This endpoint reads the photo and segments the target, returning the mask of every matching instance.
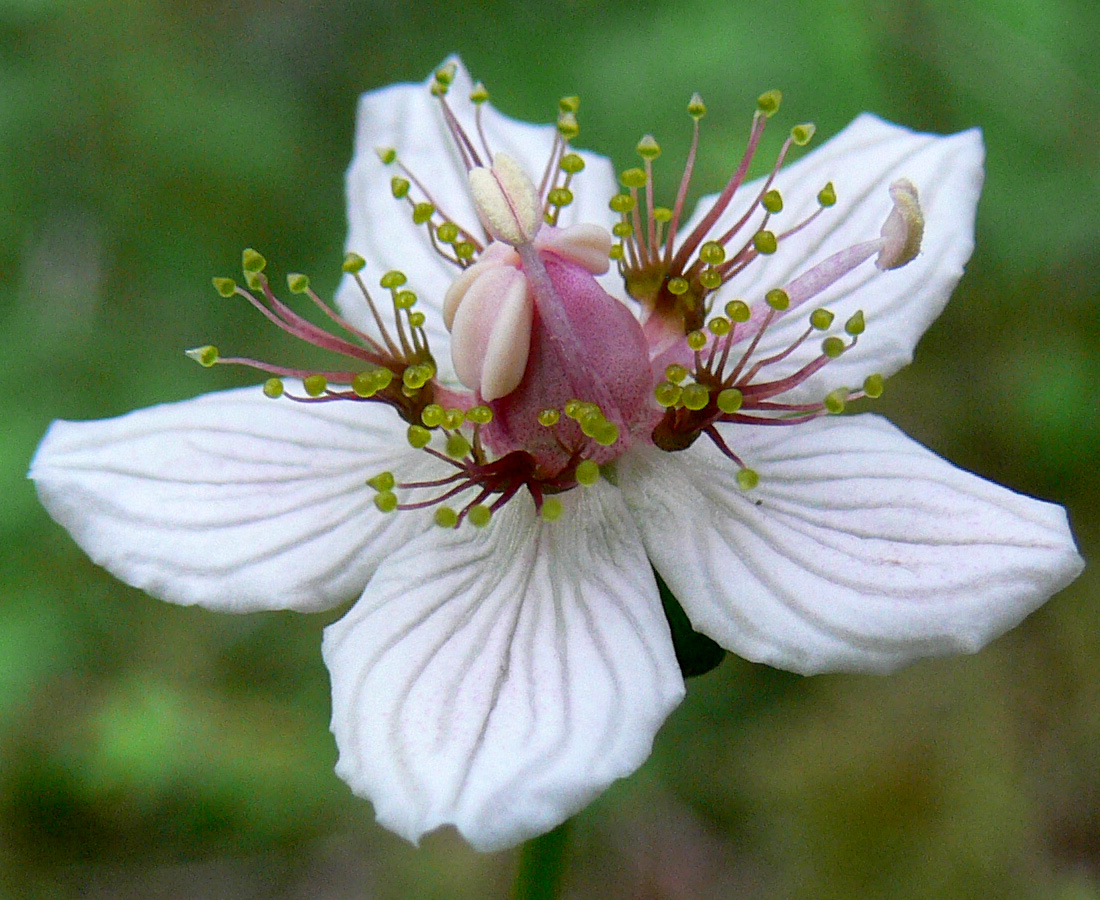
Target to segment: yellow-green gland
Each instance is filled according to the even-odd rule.
[[[820,190],[817,196],[817,200],[820,206],[826,208],[833,206],[837,202],[837,197],[834,186],[832,182],[828,182],[825,187]]]
[[[465,423],[466,415],[461,409],[453,408],[449,408],[444,411],[442,422],[443,428],[454,431],[461,427]]]
[[[466,419],[477,425],[485,425],[492,421],[493,413],[489,407],[482,405],[471,407],[465,414]]]
[[[437,427],[442,423],[444,415],[444,408],[438,404],[433,403],[425,406],[421,413],[421,420],[424,426],[428,428],[433,428]]]
[[[751,317],[751,308],[743,300],[730,300],[725,307],[725,311],[730,320],[736,323],[743,323],[748,321]]]
[[[803,123],[793,127],[791,131],[791,137],[794,143],[799,146],[805,146],[811,141],[816,131],[816,126],[812,123]]]
[[[407,282],[407,278],[405,274],[398,270],[391,270],[384,274],[380,280],[380,286],[386,289],[392,289],[401,287]]]
[[[384,513],[389,513],[394,511],[398,504],[396,495],[391,491],[382,491],[375,495],[374,499],[374,503],[377,509]]]
[[[677,276],[669,279],[667,285],[669,292],[676,296],[680,296],[686,294],[690,287],[689,281],[681,277]]]
[[[299,294],[306,293],[309,289],[310,281],[307,275],[300,273],[289,273],[287,276],[287,285],[291,293]]]
[[[849,390],[845,387],[838,388],[826,395],[824,402],[825,409],[831,414],[837,414],[842,413],[845,409],[846,403],[849,396]]]
[[[599,467],[593,460],[584,460],[577,464],[575,475],[576,481],[583,486],[590,486],[595,483],[599,478]]]
[[[790,304],[790,297],[784,289],[776,288],[766,292],[765,299],[768,305],[773,309],[781,312],[787,310]]]
[[[560,169],[568,174],[576,174],[584,170],[585,166],[583,158],[579,155],[575,153],[567,153],[562,158],[559,164]]]
[[[458,522],[458,515],[455,510],[447,506],[439,506],[434,513],[434,520],[436,525],[445,528],[455,528]]]
[[[219,351],[214,345],[207,345],[205,346],[196,348],[185,351],[186,355],[197,362],[202,366],[208,368],[212,367],[219,361]]]
[[[552,427],[557,424],[560,419],[560,412],[556,409],[542,409],[537,416],[539,424],[547,428]]]
[[[712,319],[707,323],[708,330],[717,337],[723,336],[729,333],[732,327],[730,321],[724,317],[720,316]]]
[[[246,248],[242,253],[242,268],[245,273],[251,273],[255,274],[263,271],[266,266],[266,259],[259,253],[251,248]]]
[[[543,499],[540,511],[540,516],[547,521],[556,521],[563,515],[563,506],[560,500],[556,497],[547,497]]]
[[[709,265],[719,265],[725,261],[726,257],[726,252],[722,244],[715,241],[708,241],[701,246],[699,254],[699,258],[705,263]]]
[[[394,176],[391,180],[391,190],[392,194],[395,199],[402,199],[406,197],[410,191],[411,185],[408,179],[398,176]]]
[[[395,478],[392,472],[388,471],[384,471],[366,481],[367,485],[380,492],[392,491],[395,485]]]
[[[348,252],[345,255],[342,265],[342,271],[349,274],[354,274],[363,270],[366,265],[365,259],[358,254],[353,252]]]
[[[680,364],[673,363],[666,367],[665,374],[668,381],[678,384],[682,383],[688,376],[688,370]]]
[[[475,527],[482,528],[486,527],[489,523],[492,516],[492,512],[490,508],[482,504],[478,504],[470,508],[467,515],[468,519]]]
[[[810,319],[810,323],[813,328],[820,331],[824,331],[831,327],[835,315],[829,310],[824,308],[818,308],[811,313]]]
[[[716,399],[716,404],[721,412],[728,414],[734,413],[741,408],[743,401],[743,396],[741,391],[735,388],[728,388],[720,391]]]
[[[774,254],[778,247],[778,242],[774,233],[767,230],[760,230],[753,237],[753,244],[755,248],[760,254],[765,255]]]
[[[865,329],[865,318],[862,310],[859,310],[848,319],[845,325],[845,331],[850,335],[857,336],[863,333]]]
[[[696,383],[692,383],[683,388],[681,396],[681,402],[683,406],[690,410],[696,411],[704,409],[708,405],[710,398],[710,391],[706,386]]]
[[[746,491],[751,490],[757,487],[760,479],[759,475],[755,470],[748,468],[743,468],[737,472],[736,478],[738,485],[741,489]]]
[[[654,390],[655,399],[659,405],[665,408],[670,408],[675,406],[679,401],[681,396],[682,390],[679,385],[669,381],[658,383]]]
[[[460,433],[453,433],[448,436],[446,444],[446,451],[447,455],[454,459],[460,459],[466,456],[470,451],[470,445],[468,440]]]
[[[767,212],[774,214],[781,212],[783,208],[783,198],[778,190],[772,189],[765,193],[761,200],[761,204]]]
[[[759,96],[757,103],[757,108],[759,112],[768,117],[772,116],[780,107],[782,99],[782,94],[780,90],[773,89]]]
[[[303,379],[303,385],[307,394],[311,397],[315,398],[321,396],[326,390],[328,386],[327,380],[324,375],[314,374]]]
[[[212,283],[218,294],[224,298],[232,297],[236,293],[237,287],[236,283],[231,278],[218,277],[212,278]]]
[[[822,343],[822,351],[824,355],[831,359],[835,359],[842,355],[845,349],[844,341],[838,337],[832,336],[824,339]]]
[[[642,168],[636,168],[627,169],[620,173],[619,178],[620,183],[625,187],[629,189],[637,189],[645,186],[648,180],[646,173]]]
[[[876,399],[882,396],[884,389],[884,377],[880,374],[876,373],[867,377],[863,384],[863,390],[865,395],[869,398]]]
[[[407,439],[410,445],[417,449],[422,449],[430,443],[431,439],[431,432],[422,426],[414,425],[410,425],[407,432]]]
[[[263,392],[268,398],[277,399],[283,396],[285,388],[282,379],[277,377],[268,378],[263,387]]]
[[[700,330],[689,332],[686,339],[689,348],[694,351],[700,351],[705,348],[707,341],[707,337],[705,333]]]

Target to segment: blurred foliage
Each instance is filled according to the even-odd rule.
[[[447,898],[505,896],[514,856],[478,856],[446,832],[415,849],[373,824],[371,811],[334,777],[327,679],[317,650],[323,618],[273,614],[236,618],[158,604],[97,570],[38,506],[23,473],[50,419],[100,417],[250,379],[189,364],[180,350],[257,324],[209,291],[209,276],[235,270],[241,246],[256,245],[283,268],[310,271],[321,290],[335,286],[343,236],[342,172],[349,160],[356,94],[395,80],[417,80],[456,49],[509,114],[547,120],[560,94],[582,94],[582,144],[626,162],[639,135],[653,130],[667,150],[661,166],[673,173],[688,144],[683,102],[698,89],[710,107],[697,187],[715,190],[740,150],[753,97],[774,85],[784,89],[789,121],[815,120],[824,138],[865,108],[921,130],[983,128],[990,153],[975,258],[953,302],[881,402],[885,413],[943,455],[1005,485],[1067,504],[1086,558],[1100,549],[1100,296],[1100,159],[1095,138],[1100,124],[1100,8],[1091,0],[980,0],[967,4],[886,0],[677,0],[483,0],[460,4],[341,0],[196,4],[179,0],[2,0],[0,8],[0,357],[8,374],[0,417],[0,898]],[[566,888],[575,897],[995,898],[1100,899],[1100,580],[1095,569],[979,657],[923,663],[895,676],[799,678],[733,659],[695,682],[640,773],[610,791],[578,819]],[[246,339],[259,352],[274,338],[259,331]]]

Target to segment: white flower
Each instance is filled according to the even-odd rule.
[[[873,414],[835,416],[853,396],[876,396],[947,301],[969,255],[983,160],[978,132],[930,137],[863,116],[817,151],[759,183],[743,184],[743,170],[685,221],[682,190],[668,211],[647,196],[659,147],[648,135],[639,145],[644,167],[624,173],[619,195],[607,160],[571,149],[577,101],[565,98],[557,128],[526,125],[498,115],[455,62],[422,85],[396,85],[362,97],[355,157],[348,178],[351,228],[338,316],[295,275],[289,284],[350,328],[350,341],[300,320],[274,297],[258,254],[245,253],[249,290],[218,280],[222,293],[247,297],[289,332],[352,358],[347,372],[314,373],[194,351],[202,363],[243,361],[279,375],[260,388],[223,392],[95,423],[54,423],[30,468],[44,505],[98,564],[162,599],[227,611],[316,610],[357,601],[324,635],[341,777],[375,804],[379,821],[411,840],[450,822],[478,849],[503,848],[553,827],[645,760],[657,729],[685,692],[651,565],[666,581],[698,630],[746,658],[799,672],[886,671],[919,657],[973,651],[1017,623],[1082,569],[1063,511],[959,471]],[[366,277],[382,279],[395,307],[384,316],[364,301]],[[748,159],[779,97],[767,94],[753,120]],[[805,143],[813,129],[799,125],[788,144]],[[697,137],[704,106],[692,98]]]

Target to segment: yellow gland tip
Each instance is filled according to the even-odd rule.
[[[770,255],[775,253],[778,248],[778,242],[774,233],[767,230],[760,230],[752,238],[753,244],[756,250],[763,255]]]
[[[729,319],[719,316],[710,320],[707,324],[708,329],[716,336],[720,337],[729,333],[732,327]]]
[[[791,136],[794,143],[799,146],[805,146],[811,141],[816,131],[816,126],[812,123],[803,123],[793,127],[791,131]]]
[[[635,167],[627,169],[620,173],[619,178],[620,183],[625,187],[629,189],[637,189],[645,186],[647,182],[648,178],[644,169]]]
[[[675,406],[679,402],[682,392],[682,388],[678,385],[668,380],[657,385],[654,390],[655,399],[659,405],[665,408],[670,408]]]
[[[768,305],[773,309],[780,312],[787,310],[790,304],[790,297],[784,289],[776,288],[766,292],[765,299]]]
[[[349,274],[354,274],[363,270],[366,265],[365,259],[357,253],[349,251],[345,254],[342,265],[342,271]]]
[[[661,153],[661,149],[658,143],[652,134],[645,134],[636,146],[636,151],[645,161],[652,161],[657,159]]]
[[[776,89],[772,89],[759,96],[757,103],[757,108],[759,112],[768,117],[772,116],[780,107],[782,99],[782,92]]]
[[[826,208],[833,206],[837,202],[837,197],[833,183],[830,181],[819,192],[817,196],[817,201],[821,207]]]
[[[416,449],[422,449],[430,443],[431,439],[431,432],[422,426],[414,425],[409,425],[407,432],[407,439],[410,445]]]
[[[478,504],[470,508],[467,516],[469,521],[477,528],[485,528],[489,523],[492,516],[492,512],[490,508],[482,504]]]
[[[691,350],[696,351],[702,350],[707,345],[707,338],[705,333],[699,330],[696,330],[689,333],[686,338],[686,342]]]
[[[328,385],[327,379],[322,375],[318,374],[310,375],[303,379],[303,385],[307,394],[311,397],[315,398],[324,393]]]
[[[266,380],[262,388],[265,396],[271,399],[277,399],[283,395],[285,389],[282,379],[277,377],[273,377]]]
[[[844,341],[840,338],[835,336],[831,336],[824,339],[822,343],[822,351],[827,358],[834,359],[840,357],[843,353],[845,349]]]
[[[436,525],[445,528],[455,528],[458,523],[458,515],[455,510],[447,506],[439,506],[434,513],[434,520]]]
[[[395,176],[391,178],[391,192],[394,198],[399,200],[405,198],[408,194],[411,188],[411,184],[409,180],[400,176]]]
[[[864,393],[868,398],[877,399],[882,396],[884,389],[884,377],[880,374],[876,373],[867,377],[863,384],[863,389]]]
[[[391,491],[384,491],[376,494],[374,498],[374,504],[379,511],[385,513],[389,513],[394,511],[398,504],[396,495]]]
[[[242,268],[245,273],[257,274],[263,271],[266,265],[266,259],[259,253],[251,248],[246,248],[242,253]]]
[[[310,281],[307,275],[300,273],[289,273],[287,276],[287,285],[291,293],[299,294],[307,292],[310,285]]]
[[[725,261],[726,257],[726,251],[722,244],[716,241],[707,241],[700,247],[699,256],[704,263],[714,266],[719,265]]]
[[[847,387],[840,387],[827,394],[824,400],[825,409],[831,414],[839,414],[845,411],[845,407],[850,393]]]
[[[485,425],[492,421],[493,415],[492,411],[488,406],[480,405],[473,407],[466,411],[466,419],[477,425]]]
[[[395,148],[390,146],[377,146],[374,148],[376,154],[383,165],[390,165],[397,159],[397,153]]]
[[[834,317],[834,313],[827,309],[823,308],[818,308],[811,313],[810,318],[810,323],[813,328],[820,331],[824,331],[831,327]]]
[[[563,513],[563,506],[560,500],[556,497],[547,497],[543,499],[540,514],[543,519],[551,522],[560,519]]]
[[[775,214],[781,212],[783,208],[783,201],[782,196],[779,191],[774,188],[765,193],[761,200],[761,205],[770,213]]]
[[[573,153],[566,153],[561,159],[559,163],[559,168],[568,174],[576,174],[584,170],[585,166],[585,162],[579,154]]]
[[[596,483],[600,474],[598,465],[592,460],[586,459],[577,464],[575,475],[576,481],[583,486],[590,486]]]
[[[540,425],[547,428],[552,427],[557,424],[560,419],[560,412],[556,409],[544,409],[538,413],[537,418]]]
[[[466,456],[470,451],[470,445],[468,440],[460,433],[456,432],[448,436],[446,444],[446,451],[447,455],[454,459],[460,459]]]
[[[742,490],[747,491],[754,489],[758,486],[760,478],[759,474],[755,470],[746,467],[738,471],[736,478],[738,485]]]
[[[384,471],[367,480],[366,484],[371,487],[380,492],[392,491],[396,482],[393,473],[389,471]]]
[[[206,346],[190,349],[185,351],[186,355],[197,362],[202,366],[208,368],[212,367],[219,361],[219,351],[214,345],[207,345]]]
[[[437,427],[442,423],[444,415],[444,410],[442,406],[438,404],[433,403],[425,406],[421,413],[421,420],[424,426],[428,428],[433,428]]]
[[[743,323],[748,321],[751,317],[751,308],[743,300],[730,300],[725,307],[725,311],[730,320],[736,323]]]
[[[233,296],[237,290],[237,286],[233,279],[221,277],[216,277],[212,279],[212,284],[219,295],[224,298],[228,298]]]
[[[669,292],[676,296],[681,296],[689,291],[690,285],[686,279],[676,276],[669,279],[667,284]]]
[[[697,121],[706,115],[706,106],[700,93],[696,92],[690,98],[687,109],[690,116]]]
[[[728,388],[720,391],[716,399],[716,404],[721,412],[728,414],[733,414],[741,408],[743,401],[743,396],[741,391],[735,388]]]
[[[454,431],[460,428],[464,424],[466,416],[463,410],[455,408],[449,408],[444,411],[442,424],[443,428],[449,430]]]
[[[863,310],[859,310],[849,318],[845,325],[845,331],[850,335],[857,336],[863,333],[865,329],[865,320]]]
[[[683,406],[690,410],[696,411],[704,409],[709,404],[710,396],[710,390],[705,386],[698,383],[693,383],[684,387],[681,394],[681,402]]]

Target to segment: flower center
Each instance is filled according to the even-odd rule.
[[[823,307],[809,314],[807,327],[783,348],[761,351],[777,323],[867,260],[884,270],[906,265],[919,251],[924,226],[915,187],[903,179],[890,187],[893,207],[878,236],[840,251],[752,304],[737,299],[715,311],[716,292],[749,266],[807,228],[837,200],[831,182],[820,188],[817,211],[781,232],[770,227],[784,200],[772,184],[791,147],[809,143],[813,125],[792,128],[769,174],[741,216],[731,226],[725,216],[746,177],[768,120],[780,106],[778,91],[759,97],[745,153],[720,195],[687,229],[683,212],[695,164],[705,107],[697,94],[687,106],[694,126],[688,158],[671,209],[655,203],[653,164],[662,150],[649,134],[637,144],[643,166],[624,170],[609,207],[618,217],[611,234],[597,223],[558,227],[562,210],[573,202],[574,179],[586,165],[569,143],[577,134],[578,98],[563,98],[548,161],[537,186],[516,160],[492,149],[481,119],[488,92],[479,84],[472,90],[473,126],[467,131],[446,100],[457,70],[445,65],[430,86],[465,170],[478,222],[461,223],[441,211],[440,200],[392,147],[377,149],[382,163],[398,168],[389,186],[437,254],[456,269],[441,306],[459,385],[441,382],[425,329],[426,318],[404,272],[390,271],[379,280],[393,307],[384,314],[363,281],[364,258],[349,252],[342,269],[356,283],[377,330],[373,335],[354,327],[311,289],[306,275],[288,275],[290,292],[307,296],[328,322],[324,328],[297,313],[275,295],[258,252],[244,251],[244,288],[229,279],[213,280],[220,295],[242,297],[281,329],[345,360],[332,370],[314,371],[240,357],[221,357],[212,345],[187,352],[201,364],[236,363],[267,372],[266,395],[304,403],[344,401],[385,403],[406,421],[408,443],[445,465],[450,473],[428,481],[401,481],[390,471],[368,477],[379,511],[434,508],[440,526],[486,525],[497,510],[525,488],[543,517],[554,519],[562,512],[556,494],[595,482],[613,461],[640,441],[670,452],[684,450],[704,433],[739,467],[738,482],[750,490],[759,478],[728,445],[716,426],[722,423],[765,425],[791,424],[842,411],[849,399],[881,395],[883,378],[873,374],[856,391],[841,386],[813,404],[783,398],[857,343],[866,326],[862,311],[848,317],[842,334],[829,334],[835,316]],[[640,316],[605,291],[597,280],[614,261]],[[805,353],[816,333],[821,335],[819,353]],[[300,379],[301,388],[286,386],[284,378]]]

